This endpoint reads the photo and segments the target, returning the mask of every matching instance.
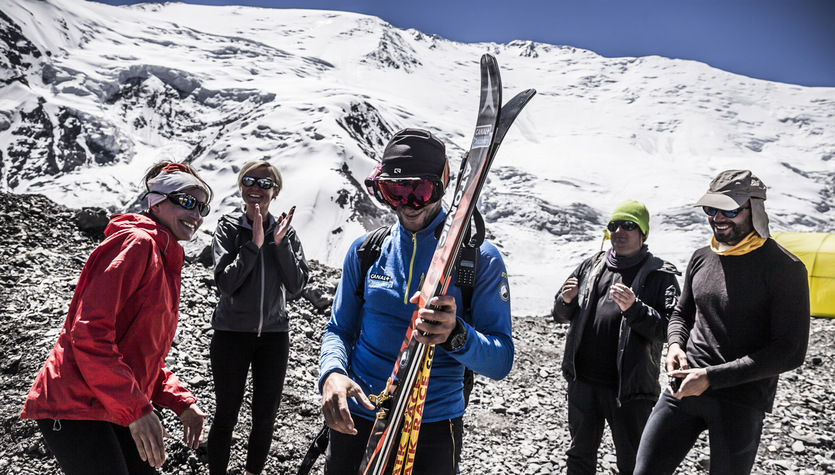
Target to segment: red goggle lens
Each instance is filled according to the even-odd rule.
[[[423,179],[411,179],[407,180],[377,180],[376,184],[382,196],[388,204],[395,208],[400,205],[408,205],[419,208],[438,200],[441,196],[443,188],[439,180]]]

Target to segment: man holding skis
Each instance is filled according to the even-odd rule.
[[[779,374],[803,364],[809,336],[810,302],[806,268],[800,260],[769,238],[768,219],[764,206],[766,186],[748,170],[726,170],[711,182],[708,192],[695,204],[703,207],[713,232],[710,245],[694,252],[687,267],[682,294],[668,326],[666,368],[672,384],[662,395],[651,415],[640,443],[635,474],[672,474],[692,447],[701,432],[708,429],[710,444],[710,473],[750,474],[758,450],[765,413],[772,410]]]
[[[346,256],[330,319],[322,340],[319,388],[322,394],[322,411],[330,431],[325,466],[325,474],[357,474],[377,412],[368,396],[381,393],[393,368],[415,307],[416,297],[437,245],[436,230],[447,216],[441,201],[449,179],[449,166],[443,143],[426,130],[406,129],[395,134],[384,150],[381,163],[366,181],[374,196],[394,210],[398,219],[383,242],[379,257],[363,276],[357,250],[367,237],[360,237],[353,243]],[[436,310],[420,309],[413,338],[427,345],[436,345],[427,391],[417,446],[413,473],[434,474],[455,474],[462,441],[464,402],[463,379],[465,367],[492,378],[501,379],[510,371],[515,353],[512,339],[509,288],[503,259],[495,246],[486,242],[479,247],[470,311],[464,308],[461,288],[450,284],[444,296],[435,297],[429,302]]]
[[[632,474],[641,434],[661,389],[659,381],[661,352],[670,315],[675,307],[679,293],[676,267],[649,252],[646,242],[649,232],[649,212],[642,202],[628,200],[615,207],[607,226],[613,247],[584,260],[563,284],[555,299],[553,314],[556,322],[570,322],[566,338],[562,370],[568,382],[568,421],[571,441],[567,454],[567,471],[569,475],[592,474],[596,472],[598,450],[606,421],[610,428],[615,447],[619,474]]]

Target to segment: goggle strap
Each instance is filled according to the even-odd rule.
[[[447,157],[445,164],[444,169],[444,170],[442,174],[442,180],[443,188],[445,189],[449,182],[450,178],[450,172],[449,161]]]

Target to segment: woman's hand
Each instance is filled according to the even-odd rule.
[[[137,448],[140,457],[143,461],[147,461],[151,467],[160,468],[166,459],[165,450],[163,441],[164,431],[162,424],[156,414],[153,411],[131,422],[128,426]]]
[[[278,217],[276,227],[274,233],[274,241],[275,245],[279,245],[285,236],[289,229],[295,210],[295,206],[292,206],[286,214]]]
[[[263,218],[261,215],[260,205],[255,203],[255,215],[253,219],[252,226],[252,240],[256,245],[259,249],[263,246],[265,238],[264,235],[263,222]]]
[[[203,440],[204,432],[204,421],[208,414],[202,411],[200,407],[193,403],[179,417],[183,424],[184,428],[183,442],[190,448],[197,449]]]

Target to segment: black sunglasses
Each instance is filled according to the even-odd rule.
[[[249,176],[244,176],[241,180],[241,184],[245,187],[250,187],[256,184],[263,189],[270,189],[278,186],[272,179],[268,178],[257,178]]]
[[[727,218],[734,218],[739,215],[742,211],[746,209],[750,209],[750,207],[741,207],[736,209],[730,210],[719,210],[713,207],[703,206],[704,212],[709,216],[713,217],[719,212]]]
[[[210,211],[210,206],[208,203],[199,201],[193,196],[189,194],[181,192],[167,193],[162,193],[154,192],[163,195],[171,202],[187,210],[192,210],[196,207],[201,217],[204,217],[208,215]]]
[[[620,220],[616,221],[608,222],[607,228],[609,232],[614,233],[619,227],[626,231],[630,231],[634,230],[638,228],[638,224],[634,222],[625,220]]]

